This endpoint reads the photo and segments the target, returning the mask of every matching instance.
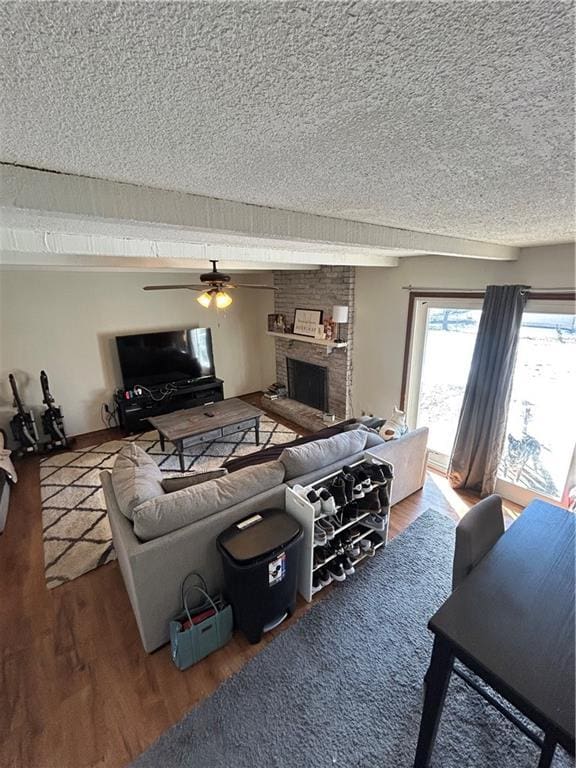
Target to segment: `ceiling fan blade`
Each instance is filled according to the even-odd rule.
[[[260,289],[277,291],[278,289],[277,287],[269,286],[258,284],[226,284],[225,288],[231,287],[238,288],[245,288]]]
[[[159,290],[163,290],[184,289],[191,290],[202,291],[206,290],[206,286],[200,285],[159,285],[155,286],[146,286],[142,289],[148,291]]]

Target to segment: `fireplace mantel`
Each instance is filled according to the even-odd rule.
[[[339,342],[323,339],[319,339],[288,333],[275,332],[267,331],[267,335],[283,339],[289,341],[298,341],[306,343],[309,343],[325,347],[328,355],[335,349],[344,348],[348,347],[346,341]]]

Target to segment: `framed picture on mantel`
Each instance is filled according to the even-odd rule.
[[[322,324],[323,312],[322,310],[296,308],[295,314],[293,334],[311,337],[316,337],[318,326]]]

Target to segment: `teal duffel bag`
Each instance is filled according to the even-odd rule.
[[[221,595],[209,596],[204,579],[199,574],[191,573],[185,579],[182,585],[182,596],[183,612],[170,622],[170,640],[173,660],[178,669],[183,670],[196,663],[224,645],[231,639],[233,627],[233,615],[231,605],[225,602]],[[191,592],[202,598],[200,603],[192,607],[188,597]],[[187,584],[192,577],[196,578],[199,584]]]

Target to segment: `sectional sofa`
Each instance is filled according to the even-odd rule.
[[[216,549],[216,538],[220,532],[244,517],[267,508],[284,508],[286,486],[305,485],[358,459],[367,450],[394,464],[393,505],[422,487],[425,475],[428,430],[424,428],[410,432],[397,440],[385,442],[374,433],[358,428],[322,439],[285,448],[278,459],[243,468],[219,478],[171,493],[164,493],[161,473],[151,457],[133,446],[122,451],[112,472],[103,470],[101,476],[116,553],[145,650],[151,653],[169,640],[168,621],[180,608],[180,590],[183,579],[191,571],[201,572],[211,592],[224,586],[220,559]]]

